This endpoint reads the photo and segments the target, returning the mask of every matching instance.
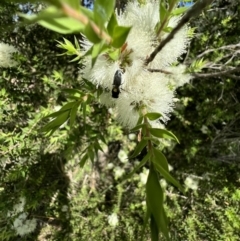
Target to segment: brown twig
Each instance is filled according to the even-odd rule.
[[[206,50],[202,53],[197,56],[197,58],[200,58],[209,53],[214,52],[220,50],[234,50],[235,52],[236,48],[240,48],[240,43],[237,44],[234,44],[228,45],[213,49],[208,49]]]
[[[181,19],[177,25],[171,32],[156,48],[150,55],[147,59],[145,63],[147,65],[151,62],[153,61],[156,56],[162,49],[175,35],[192,17],[194,17],[198,16],[205,7],[215,0],[200,0],[194,4],[186,13]]]
[[[158,72],[166,74],[173,74],[173,73],[165,70],[159,69],[146,69],[150,72]]]
[[[108,34],[98,27],[95,23],[88,19],[88,17],[83,14],[72,8],[67,4],[66,3],[62,3],[62,10],[66,15],[75,19],[78,20],[85,25],[85,26],[89,24],[92,28],[95,33],[102,39],[103,39],[109,44],[111,43],[112,39]]]

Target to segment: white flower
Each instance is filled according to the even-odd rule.
[[[148,173],[149,175],[149,170],[145,168],[144,167],[144,171],[142,173],[141,172],[139,176],[140,178],[141,183],[145,185],[147,183]]]
[[[144,106],[148,112],[157,112],[162,114],[161,118],[165,123],[169,118],[169,113],[171,113],[173,109],[173,102],[174,93],[169,89],[168,85],[168,81],[163,73],[151,73],[147,71],[142,71],[137,78],[131,79],[131,86],[129,83],[129,87],[123,88],[124,89],[119,97],[116,102],[116,108],[118,115],[118,119],[120,123],[131,128],[135,126],[137,122],[139,116],[138,109],[140,106]],[[125,86],[125,84],[122,85]]]
[[[26,203],[26,201],[25,197],[20,197],[19,201],[18,202],[18,203],[13,206],[13,211],[8,211],[8,212],[7,216],[9,217],[14,216],[24,211],[24,207]]]
[[[127,163],[128,161],[128,157],[127,153],[123,150],[120,150],[118,154],[118,157],[122,163]]]
[[[82,71],[85,78],[103,89],[103,93],[100,97],[100,102],[108,107],[114,107],[117,113],[117,117],[120,123],[130,128],[135,126],[139,117],[139,113],[143,108],[148,112],[157,112],[162,114],[161,120],[165,123],[168,119],[173,109],[176,98],[174,98],[174,92],[176,88],[186,83],[190,80],[191,76],[185,73],[186,67],[183,65],[173,66],[179,56],[186,51],[186,48],[190,40],[188,36],[188,27],[184,27],[178,31],[174,38],[159,52],[153,61],[146,67],[145,62],[148,57],[169,33],[164,32],[157,36],[155,28],[159,20],[159,4],[155,1],[151,0],[143,6],[137,0],[127,3],[124,13],[116,14],[119,25],[126,26],[132,26],[131,30],[127,38],[125,47],[121,49],[121,53],[116,61],[110,59],[107,52],[99,56],[93,68],[91,68],[91,56],[86,56],[84,64],[86,67]],[[111,91],[113,87],[113,80],[116,70],[123,69],[121,85],[119,87],[120,93],[118,98],[112,98]],[[180,16],[170,18],[167,27],[175,27],[180,19]],[[90,48],[90,44],[85,38],[84,42],[85,52]],[[148,69],[158,69],[163,71],[153,72]]]
[[[115,227],[117,226],[118,222],[118,217],[116,213],[112,213],[112,214],[108,216],[108,222],[110,226]]]
[[[160,182],[161,187],[165,189],[166,189],[167,185],[168,185],[165,179],[161,179]]]
[[[198,180],[196,180],[191,177],[187,177],[184,182],[187,187],[193,190],[197,190],[198,188]]]
[[[28,234],[34,231],[36,227],[37,223],[37,220],[35,218],[31,219],[27,219],[27,213],[22,213],[15,219],[13,223],[13,227],[18,235],[23,236]]]
[[[121,167],[118,167],[114,168],[115,179],[117,179],[121,177],[121,175],[122,177],[125,172],[124,169],[120,168]]]
[[[68,206],[67,205],[63,205],[61,209],[62,212],[67,212],[68,210]]]
[[[17,62],[12,59],[12,54],[18,51],[17,50],[15,47],[14,47],[4,43],[0,43],[0,67],[6,68],[11,67],[13,67],[17,65]]]
[[[26,212],[24,212],[24,207],[26,203],[26,199],[25,197],[21,197],[18,202],[18,203],[14,205],[13,210],[8,212],[8,216],[18,216],[14,219],[13,224],[13,228],[16,232],[18,235],[23,236],[32,232],[35,230],[37,224],[37,220],[35,218],[31,219],[27,219],[28,213]]]

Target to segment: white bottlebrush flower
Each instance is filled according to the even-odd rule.
[[[122,163],[127,163],[128,161],[128,157],[127,153],[123,150],[120,150],[118,154],[118,157]]]
[[[106,52],[99,56],[93,68],[91,68],[91,57],[87,56],[84,63],[86,67],[83,70],[83,76],[97,86],[102,88],[104,92],[100,97],[100,102],[108,107],[115,107],[119,122],[130,128],[135,126],[139,117],[139,113],[144,107],[146,112],[156,112],[161,113],[163,122],[168,121],[170,114],[173,110],[175,100],[174,96],[174,92],[176,88],[188,82],[191,76],[185,73],[185,65],[174,66],[179,56],[186,51],[186,48],[190,40],[188,34],[188,28],[186,26],[179,30],[172,40],[164,46],[162,50],[156,55],[155,59],[146,66],[145,62],[148,57],[169,33],[163,32],[158,37],[155,28],[159,20],[159,5],[157,1],[151,0],[141,6],[137,0],[127,3],[125,10],[119,14],[116,14],[119,25],[126,26],[132,26],[131,30],[117,60],[112,60]],[[123,71],[121,85],[118,87],[120,92],[118,98],[112,98],[113,79],[116,71],[120,69]],[[174,28],[180,19],[180,16],[174,16],[169,19],[167,27]],[[83,43],[86,52],[91,45],[85,38]],[[154,72],[148,69],[157,69],[162,71]]]
[[[125,91],[124,84],[123,85],[123,90],[121,94],[116,102],[116,108],[118,115],[119,122],[128,127],[131,128],[135,126],[137,122],[139,116],[138,109],[142,106],[146,107],[147,112],[157,112],[162,114],[161,118],[165,123],[168,119],[168,115],[172,112],[173,106],[173,101],[174,93],[168,86],[168,81],[163,73],[151,73],[147,71],[142,71],[140,75],[136,78],[130,80],[132,84],[129,84]]]
[[[10,217],[14,216],[24,211],[24,207],[26,203],[26,201],[25,197],[20,197],[19,201],[13,206],[13,210],[12,211],[8,211],[8,212],[7,216]]]
[[[18,235],[23,236],[28,234],[34,231],[37,225],[37,221],[35,218],[31,219],[27,219],[28,217],[28,213],[23,211],[26,203],[26,199],[25,197],[21,197],[18,202],[18,203],[13,206],[13,210],[8,212],[8,217],[14,217],[14,219],[12,227],[16,232]]]
[[[68,212],[68,206],[67,205],[63,205],[61,209],[62,212]]]
[[[118,217],[116,213],[112,213],[112,214],[108,216],[108,222],[110,226],[115,227],[117,226],[118,222]]]
[[[184,182],[187,187],[193,190],[197,190],[198,188],[198,183],[199,185],[198,180],[194,179],[191,177],[187,177]]]
[[[6,68],[11,67],[13,67],[17,65],[17,63],[16,61],[12,59],[12,54],[16,52],[18,52],[16,48],[7,44],[3,43],[0,43],[0,67]]]
[[[23,236],[28,234],[34,231],[37,225],[37,220],[35,218],[31,219],[27,219],[27,213],[22,213],[15,219],[13,223],[13,227],[18,235]]]
[[[116,180],[123,176],[123,175],[125,172],[125,170],[124,169],[119,167],[115,167],[114,170],[114,176]]]

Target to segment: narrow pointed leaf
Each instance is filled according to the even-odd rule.
[[[72,128],[76,118],[77,113],[80,103],[81,102],[76,102],[76,103],[72,108],[70,112],[70,122],[69,125],[70,123],[70,128]]]
[[[174,16],[179,15],[185,13],[189,8],[190,7],[182,7],[174,9],[171,13],[171,15],[176,15]]]
[[[165,156],[162,152],[155,148],[153,148],[154,158],[155,156],[154,161],[155,161],[159,163],[159,165],[160,165],[168,172],[169,172],[169,168],[167,160]]]
[[[146,124],[141,124],[136,126],[129,131],[134,132],[144,127],[146,127]]]
[[[53,118],[54,118],[60,115],[65,112],[67,111],[65,110],[61,110],[56,112],[55,112],[48,115],[42,118],[42,119]]]
[[[167,223],[164,217],[163,198],[163,192],[161,186],[160,186],[157,173],[153,167],[152,165],[149,172],[146,188],[147,204],[150,211],[154,219],[156,225],[158,229],[159,230],[163,233],[166,238],[169,239],[169,235]]]
[[[162,115],[161,114],[156,112],[151,112],[153,113],[148,113],[145,115],[148,119],[152,121],[155,120],[159,119]]]
[[[159,231],[157,225],[153,216],[154,215],[151,215],[150,220],[150,225],[151,237],[151,241],[159,241]]]
[[[120,48],[126,41],[128,35],[131,29],[131,27],[118,26],[117,25],[114,29],[113,37],[112,46],[116,48]]]
[[[80,162],[80,167],[84,167],[85,164],[88,158],[88,154],[86,153],[83,157]]]
[[[138,120],[137,123],[137,125],[142,124],[143,120],[143,116],[141,115]]]
[[[54,129],[59,127],[68,120],[69,116],[69,111],[66,111],[62,113],[53,120],[48,123],[48,124],[43,127],[42,132],[47,132],[51,130],[52,129]]]
[[[159,138],[167,139],[171,139],[175,140],[178,144],[179,142],[179,141],[175,135],[171,132],[164,129],[152,128],[149,129],[149,130],[152,135]]]
[[[117,25],[118,27],[118,25],[115,13],[113,11],[113,13],[108,23],[107,28],[108,32],[111,37],[113,37],[114,31],[114,29]]]
[[[141,140],[136,147],[133,154],[128,158],[133,158],[140,154],[144,147],[147,145],[147,141],[145,140]]]
[[[115,0],[95,0],[94,3],[94,8],[93,10],[95,21],[100,27],[104,26],[105,22],[109,19],[114,9],[115,4]]]
[[[133,176],[133,174],[137,172],[140,168],[146,164],[150,157],[150,152],[147,153],[147,154],[134,169],[122,180],[125,181]]]
[[[160,165],[157,160],[153,159],[153,163],[157,171],[168,181],[178,188],[181,192],[185,193],[184,189],[176,179],[172,177],[172,175],[167,171],[163,168],[164,167]]]

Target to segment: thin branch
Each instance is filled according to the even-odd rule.
[[[153,73],[154,72],[158,72],[166,74],[173,74],[173,73],[165,70],[159,69],[147,69],[148,71]]]
[[[151,62],[153,61],[156,56],[170,40],[172,40],[177,32],[193,17],[194,17],[198,16],[205,7],[210,4],[214,0],[200,0],[194,4],[186,13],[181,19],[177,25],[171,32],[156,48],[150,55],[147,59],[145,63],[147,65]]]
[[[238,67],[233,69],[221,71],[220,72],[206,73],[196,74],[198,73],[192,73],[193,76],[199,78],[204,78],[220,76],[229,75],[232,73],[234,73],[240,71],[240,67]]]
[[[226,76],[232,79],[240,80],[240,76],[232,75],[229,74],[227,75]]]
[[[213,49],[209,49],[198,55],[197,58],[200,58],[207,54],[211,52],[214,52],[220,50],[234,50],[238,47],[240,47],[240,43],[236,44],[234,44],[228,45]]]

